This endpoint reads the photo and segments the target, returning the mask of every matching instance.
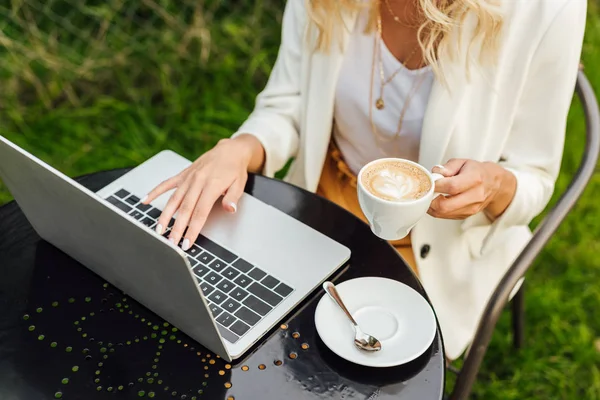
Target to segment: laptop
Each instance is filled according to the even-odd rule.
[[[167,240],[168,231],[161,236],[153,229],[172,192],[165,193],[147,206],[140,203],[140,199],[162,181],[171,177],[190,165],[191,161],[169,150],[162,151],[97,192],[89,190],[6,139],[0,136],[0,175],[31,224],[40,236],[139,302],[213,352],[230,362],[242,356],[312,292],[346,263],[351,256],[348,248],[271,206],[246,193],[241,197],[236,214],[227,213],[217,200],[197,241],[187,253]]]

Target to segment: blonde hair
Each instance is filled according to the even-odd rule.
[[[503,22],[502,14],[496,0],[412,0],[419,3],[419,15],[421,22],[418,32],[418,38],[426,64],[431,65],[437,76],[443,80],[443,74],[438,59],[438,54],[444,54],[453,59],[458,48],[458,43],[461,39],[465,19],[471,14],[475,17],[477,22],[467,49],[467,57],[469,61],[471,48],[477,43],[481,44],[478,62],[484,63],[494,60],[498,51],[498,40]],[[317,50],[328,51],[340,27],[344,27],[342,13],[357,11],[366,7],[370,7],[370,22],[367,29],[373,28],[375,19],[379,11],[380,0],[306,0],[308,12],[311,22],[317,29],[318,34],[316,40]],[[458,37],[450,39],[450,35],[457,27]],[[467,75],[469,66],[467,63]]]

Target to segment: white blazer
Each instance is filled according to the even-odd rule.
[[[446,73],[447,87],[436,81],[433,86],[424,121],[418,162],[429,169],[454,157],[498,162],[515,174],[518,183],[514,199],[502,216],[492,223],[481,212],[464,220],[446,220],[425,216],[412,230],[411,238],[422,283],[438,316],[448,358],[455,359],[466,349],[472,338],[483,310],[494,288],[531,236],[528,224],[549,202],[560,167],[568,112],[572,98],[582,46],[587,5],[585,0],[502,0],[505,22],[498,61],[490,66],[471,65],[469,78],[466,74],[467,47],[476,24],[471,15],[464,23],[465,31],[458,46],[458,56],[452,59],[441,54],[439,60]],[[257,97],[255,109],[234,135],[249,133],[255,135],[264,146],[266,157],[263,173],[269,177],[282,168],[290,158],[295,158],[284,180],[311,191],[316,190],[328,148],[333,122],[334,92],[348,37],[357,15],[346,14],[343,46],[335,46],[329,54],[314,51],[314,31],[310,30],[304,0],[288,0],[284,13],[281,46],[266,87]],[[475,60],[478,54],[476,45],[469,56]]]

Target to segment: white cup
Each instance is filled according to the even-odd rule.
[[[411,230],[426,213],[433,199],[439,194],[434,191],[436,181],[444,177],[443,175],[430,172],[417,163],[407,160],[399,158],[382,158],[373,161],[365,165],[359,172],[357,178],[357,187],[359,204],[374,234],[382,239],[391,241],[401,239],[407,236]],[[427,193],[418,199],[412,200],[392,201],[383,199],[376,196],[367,190],[362,183],[362,173],[374,164],[388,161],[398,161],[412,165],[418,168],[426,174],[430,178],[431,188]]]

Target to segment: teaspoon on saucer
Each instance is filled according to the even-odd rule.
[[[334,283],[327,281],[323,283],[323,288],[330,298],[337,304],[350,320],[353,326],[355,333],[354,344],[360,349],[367,351],[377,351],[381,350],[381,344],[377,338],[363,332],[350,313],[344,304],[336,289]]]

